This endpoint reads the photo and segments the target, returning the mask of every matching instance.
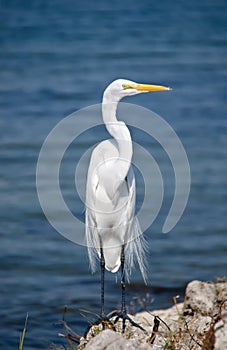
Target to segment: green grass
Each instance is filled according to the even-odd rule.
[[[25,335],[27,328],[28,317],[28,313],[27,313],[24,326],[23,331],[20,337],[19,347],[18,348],[19,350],[23,350],[23,346],[25,337]]]

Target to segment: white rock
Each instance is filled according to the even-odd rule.
[[[216,307],[216,291],[215,286],[214,284],[197,281],[193,281],[188,284],[188,285],[186,289],[185,304],[185,308],[187,308],[199,313],[202,315],[207,315],[211,316],[215,313],[217,312]],[[214,309],[215,306],[215,311]]]
[[[222,320],[220,320],[215,326],[215,345],[214,350],[220,350],[227,349],[227,322],[225,322]]]
[[[151,346],[133,341],[125,339],[122,335],[111,330],[107,329],[98,334],[95,338],[91,339],[87,346],[86,345],[86,350],[138,350],[151,350],[152,348]]]
[[[126,332],[124,335],[109,329],[102,331],[98,330],[100,333],[93,338],[92,331],[86,340],[87,344],[85,350],[163,350],[169,348],[173,348],[177,350],[188,349],[199,349],[209,344],[210,349],[212,345],[214,350],[227,350],[227,313],[225,307],[227,303],[227,282],[217,283],[208,283],[197,281],[193,281],[187,285],[186,291],[185,301],[165,310],[157,310],[150,312],[142,312],[132,317],[134,321],[142,325],[146,332],[144,332],[137,328],[130,326],[126,323]],[[152,332],[154,325],[154,315],[158,316],[160,323],[153,344],[150,344]],[[119,332],[121,329],[121,323],[116,325]]]

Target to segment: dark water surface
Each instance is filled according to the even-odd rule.
[[[66,319],[77,333],[82,333],[88,321],[80,315],[79,308],[99,312],[99,274],[90,275],[86,248],[66,240],[51,227],[43,214],[38,201],[35,181],[36,163],[42,143],[51,130],[62,118],[79,109],[100,102],[102,91],[111,80],[122,76],[136,81],[170,85],[174,90],[170,93],[144,94],[125,100],[153,110],[167,120],[180,137],[188,155],[192,178],[190,198],[185,212],[178,224],[168,235],[162,235],[161,229],[171,203],[172,171],[168,160],[160,151],[156,152],[167,182],[165,202],[158,217],[147,233],[150,253],[149,262],[150,285],[145,287],[137,270],[129,287],[128,302],[139,295],[143,299],[148,292],[154,301],[150,308],[170,306],[172,296],[178,294],[183,295],[186,283],[192,279],[213,280],[218,276],[226,276],[227,248],[227,87],[226,81],[227,75],[227,1],[134,1],[95,2],[77,1],[2,1],[0,5],[0,186],[1,193],[0,210],[1,253],[0,258],[0,348],[16,349],[25,317],[29,311],[28,331],[25,342],[25,349],[46,349],[51,342],[61,344],[57,334],[62,328],[54,324],[62,318],[64,304],[71,310]],[[65,173],[62,183],[67,203],[76,211],[82,211],[81,204],[73,195],[75,162],[93,140],[98,141],[106,137],[101,130],[76,146],[65,160]],[[112,274],[108,274],[106,290],[107,312],[119,306],[120,289]],[[138,184],[138,196],[142,196],[143,190]]]

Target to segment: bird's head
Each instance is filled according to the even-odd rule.
[[[144,84],[136,83],[136,82],[124,79],[118,79],[114,81],[109,85],[108,86],[104,92],[104,96],[108,97],[109,102],[119,102],[123,97],[130,96],[142,93],[158,91],[171,90],[169,87],[162,86],[156,85]]]

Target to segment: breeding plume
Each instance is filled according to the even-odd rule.
[[[101,311],[100,320],[106,320],[104,309],[104,277],[105,269],[114,273],[121,267],[122,307],[121,311],[117,315],[116,321],[121,317],[123,320],[122,330],[124,333],[126,318],[135,326],[140,326],[134,323],[127,314],[125,303],[125,277],[129,278],[135,261],[137,261],[144,279],[146,283],[145,254],[145,244],[138,220],[135,216],[135,210],[136,190],[134,173],[131,164],[133,152],[132,141],[129,130],[124,122],[118,120],[116,115],[118,102],[124,97],[135,95],[141,93],[165,90],[169,90],[169,87],[144,84],[139,84],[132,81],[119,79],[112,82],[106,89],[103,94],[102,107],[102,112],[103,120],[107,130],[112,138],[104,141],[97,145],[92,153],[87,176],[86,197],[86,235],[90,264],[93,271],[95,270],[97,258],[99,259],[101,268]]]

